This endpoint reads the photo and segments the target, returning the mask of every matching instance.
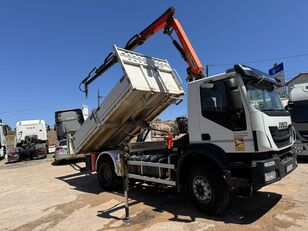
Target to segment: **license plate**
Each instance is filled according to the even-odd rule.
[[[286,171],[287,173],[291,171],[293,168],[293,164],[290,164],[286,166]]]

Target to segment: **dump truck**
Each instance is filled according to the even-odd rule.
[[[0,118],[0,158],[4,158],[5,157],[7,148],[6,143],[7,127],[7,126],[3,124],[2,120]]]
[[[173,18],[174,8],[169,8],[165,13],[144,30],[129,40],[124,49],[114,46],[114,51],[109,54],[101,66],[93,69],[81,83],[81,89],[87,96],[89,84],[118,62],[124,74],[98,108],[94,110],[78,131],[68,141],[68,149],[72,156],[81,153],[92,153],[86,157],[87,167],[97,172],[99,184],[106,190],[116,189],[123,182],[125,199],[125,213],[128,217],[128,181],[130,180],[175,187],[180,192],[188,192],[194,205],[203,212],[213,215],[223,213],[228,204],[230,193],[233,192],[248,196],[262,187],[280,180],[297,168],[296,154],[290,149],[296,139],[290,116],[281,103],[276,87],[277,82],[264,73],[248,66],[237,64],[223,73],[208,77],[203,74],[203,67],[178,20]],[[183,85],[175,70],[173,70],[167,60],[151,57],[132,51],[160,29],[170,36],[174,45],[188,64],[187,118],[182,117],[177,120],[179,127],[177,134],[166,134],[166,139],[162,141],[146,141],[145,134],[152,129],[149,123],[170,105],[180,103],[184,94]],[[172,31],[176,31],[180,44],[171,37]],[[137,135],[136,143],[130,140]]]
[[[289,91],[289,96],[288,109],[290,113],[293,125],[296,131],[296,136],[297,138],[293,146],[295,153],[299,156],[304,157],[308,157],[308,83],[301,84],[295,84]]]
[[[18,121],[16,124],[16,134],[15,147],[8,149],[8,163],[24,160],[31,160],[35,158],[47,158],[48,148],[47,131],[46,124],[44,120],[27,120],[23,121]]]

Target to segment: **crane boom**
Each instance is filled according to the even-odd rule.
[[[188,64],[187,72],[188,76],[188,81],[192,81],[194,79],[199,79],[204,77],[203,72],[203,66],[190,42],[185,32],[178,19],[174,18],[175,8],[170,7],[158,18],[151,24],[141,32],[132,37],[126,44],[125,49],[128,50],[133,50],[137,47],[141,45],[154,34],[163,29],[165,34],[169,35],[173,41],[173,43],[183,58]],[[114,53],[110,53],[105,59],[103,64],[97,68],[95,67],[88,75],[80,84],[84,84],[84,89],[79,89],[87,94],[88,90],[88,85],[91,83],[113,65],[118,62],[117,57]],[[174,39],[173,39],[171,35],[173,31],[175,31],[180,43],[180,44]]]

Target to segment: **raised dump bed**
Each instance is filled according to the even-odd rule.
[[[181,82],[166,60],[146,56],[114,46],[115,52],[117,56],[124,73],[122,77],[98,108],[92,112],[92,113],[72,138],[73,147],[76,153],[84,153],[93,152],[116,147],[121,143],[127,134],[135,135],[143,121],[150,122],[169,106],[177,101],[184,93]]]

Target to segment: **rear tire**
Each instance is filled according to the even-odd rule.
[[[7,154],[6,147],[5,145],[3,148],[3,160],[5,158]]]
[[[229,194],[228,189],[226,183],[223,178],[222,173],[215,168],[211,166],[203,164],[203,165],[200,164],[192,166],[188,182],[188,186],[191,199],[194,204],[200,211],[210,215],[215,215],[222,214],[228,206],[229,200]]]
[[[43,158],[47,158],[48,150],[48,146],[45,146],[44,154]]]
[[[97,170],[98,180],[100,184],[101,187],[105,190],[109,191],[119,189],[121,185],[122,179],[122,178],[116,175],[113,162],[111,160],[107,159],[103,159],[103,160],[99,162],[98,168]]]

